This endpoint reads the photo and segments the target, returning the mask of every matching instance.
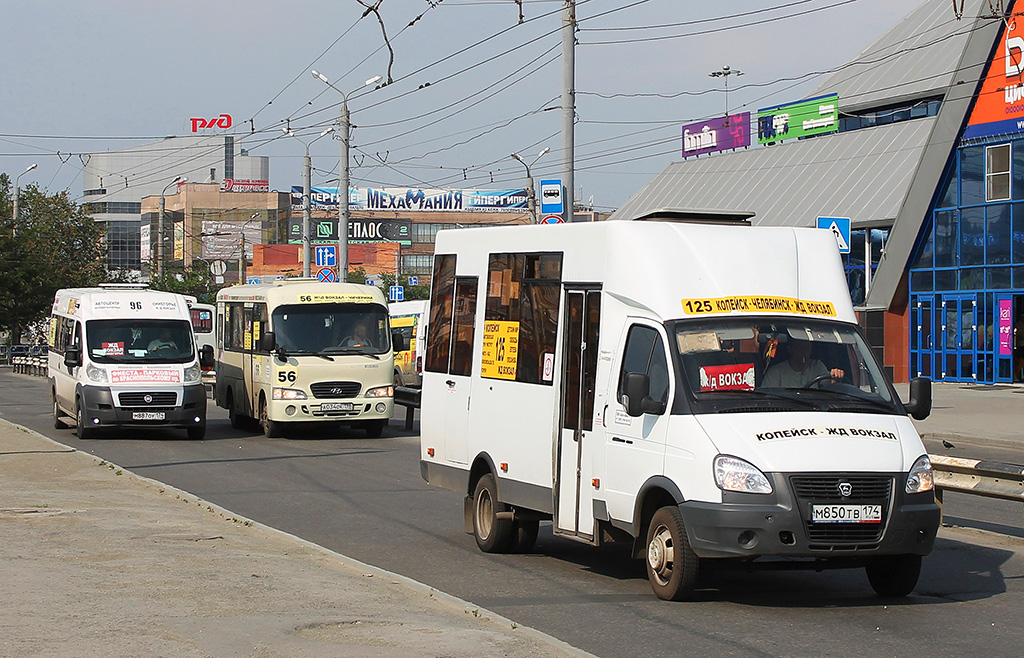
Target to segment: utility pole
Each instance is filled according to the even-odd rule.
[[[311,217],[311,204],[310,200],[311,190],[311,165],[310,148],[311,144],[328,134],[334,132],[334,127],[323,130],[316,138],[306,142],[296,136],[294,132],[286,128],[282,129],[285,134],[294,138],[304,144],[305,150],[303,165],[303,209],[302,232],[302,276],[308,279],[311,275],[311,239],[310,235]]]
[[[563,185],[567,192],[564,208],[564,222],[573,222],[574,198],[574,130],[575,108],[574,71],[574,55],[576,22],[575,15],[575,0],[564,0],[562,15],[562,47],[563,69],[562,110]]]
[[[238,261],[239,281],[240,285],[246,283],[246,260],[245,247],[244,224],[240,231],[239,242],[239,257]]]

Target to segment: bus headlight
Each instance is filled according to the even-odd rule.
[[[272,399],[277,400],[303,400],[307,399],[306,393],[302,390],[299,389],[283,388],[274,387],[272,393]]]
[[[373,388],[367,390],[364,397],[371,398],[394,397],[394,392],[393,385],[389,385]]]
[[[773,491],[771,484],[765,475],[753,465],[741,459],[725,455],[718,455],[714,461],[714,473],[717,486],[724,490],[744,493],[769,494]]]
[[[86,367],[86,374],[90,381],[103,384],[108,383],[108,377],[105,369],[89,364]]]
[[[201,369],[197,364],[184,368],[184,383],[195,383],[201,381]]]
[[[905,487],[906,493],[910,494],[927,492],[933,490],[934,486],[934,479],[932,466],[929,458],[926,454],[916,460],[908,475]]]

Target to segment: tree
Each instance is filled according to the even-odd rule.
[[[13,197],[10,177],[0,173],[0,328],[9,331],[11,344],[20,343],[23,329],[30,324],[42,320],[50,313],[56,291],[62,288],[91,286],[103,281],[105,251],[102,241],[103,231],[70,196],[67,190],[51,195],[33,185],[22,188],[19,201],[20,218],[16,225],[13,220]]]
[[[150,288],[158,290],[193,296],[200,302],[214,304],[216,299],[217,291],[224,286],[214,284],[209,264],[201,260],[195,260],[187,267],[180,271],[166,270],[161,276],[153,275],[150,281]]]

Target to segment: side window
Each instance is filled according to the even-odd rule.
[[[447,373],[451,348],[454,307],[455,277],[456,255],[435,255],[435,259],[430,302],[430,315],[427,344],[425,369],[430,372]]]
[[[474,277],[463,278],[459,276],[456,280],[455,308],[453,320],[453,351],[449,370],[449,374],[467,376],[471,374],[473,350],[473,344],[477,294],[477,285],[478,279]]]
[[[226,305],[226,311],[224,315],[224,349],[238,351],[243,350],[243,342],[244,320],[243,314],[244,308],[242,304],[238,303],[230,303]]]
[[[668,366],[663,342],[659,333],[651,327],[636,325],[630,328],[625,347],[617,394],[617,399],[621,403],[623,399],[625,379],[628,373],[645,373],[650,379],[650,397],[655,400],[666,402],[669,386]]]
[[[254,351],[266,353],[265,351],[260,349],[260,340],[262,336],[268,329],[268,316],[267,305],[263,303],[257,303],[253,310],[253,319],[252,338]]]

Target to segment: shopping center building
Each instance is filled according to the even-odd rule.
[[[938,381],[992,383],[1024,382],[1024,55],[1024,22],[1018,27],[1006,3],[966,0],[960,13],[957,4],[926,2],[850,62],[839,68],[801,101],[683,126],[683,159],[668,166],[612,215],[612,220],[651,219],[683,208],[751,212],[753,225],[824,227],[849,220],[850,231],[839,236],[852,297],[868,337],[896,382],[923,375]]]

